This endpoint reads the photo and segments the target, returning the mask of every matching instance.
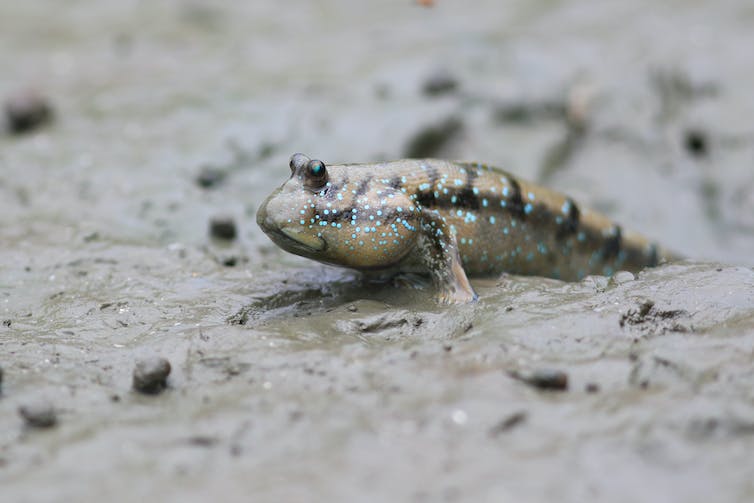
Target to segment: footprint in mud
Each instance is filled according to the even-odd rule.
[[[330,269],[316,269],[298,272],[291,280],[289,275],[282,279],[270,278],[260,284],[276,285],[256,296],[252,302],[243,306],[226,320],[230,325],[247,325],[250,321],[254,321],[294,316],[295,317],[334,310],[362,300],[379,302],[386,306],[424,305],[435,305],[431,297],[430,281],[425,277],[411,274],[386,275],[376,274],[371,275],[343,272],[332,273]],[[417,295],[418,290],[424,291]]]
[[[353,302],[359,299],[369,299],[387,297],[386,292],[393,289],[392,285],[384,283],[371,283],[367,286],[359,279],[350,278],[350,280],[341,280],[329,282],[314,281],[310,282],[284,285],[285,288],[259,298],[249,304],[242,307],[226,321],[232,325],[247,325],[249,321],[289,316],[297,316],[304,312],[324,311],[334,309]]]
[[[684,333],[693,331],[693,327],[690,322],[691,315],[688,311],[680,309],[662,309],[656,306],[655,302],[649,299],[645,299],[638,302],[635,306],[628,309],[622,314],[619,323],[621,327],[633,327],[642,333],[642,335],[661,335],[670,332],[680,332]]]

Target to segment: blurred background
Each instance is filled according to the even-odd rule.
[[[0,484],[10,501],[92,500],[134,493],[184,501],[218,496],[239,501],[251,493],[273,501],[305,501],[313,495],[344,501],[752,501],[754,307],[751,294],[754,259],[754,3],[743,0],[582,0],[378,1],[0,0],[0,319],[0,385]],[[314,264],[278,250],[256,226],[254,216],[262,199],[289,176],[288,159],[296,151],[331,163],[431,157],[482,161],[556,189],[694,260],[618,285],[601,278],[570,285],[530,278],[478,285],[484,300],[471,311],[441,309],[415,293],[364,294],[348,273]],[[168,357],[174,367],[168,392],[148,400],[129,391],[134,358],[155,353]],[[574,394],[545,396],[513,382],[505,371],[544,364],[569,371]],[[38,435],[22,428],[17,408],[37,397],[53,403],[60,415],[58,428]]]
[[[300,2],[282,7],[274,2],[231,3],[194,1],[0,2],[0,95],[8,102],[30,89],[42,95],[55,110],[54,125],[28,136],[2,138],[4,230],[10,237],[25,232],[101,232],[125,238],[202,239],[209,212],[227,212],[242,218],[243,233],[254,240],[262,237],[249,218],[265,194],[285,179],[287,158],[297,150],[330,162],[364,162],[415,155],[482,160],[564,191],[691,257],[753,264],[754,184],[750,54],[753,7],[742,1],[601,2],[497,1],[466,3],[385,1],[367,7],[355,2]],[[223,191],[206,190],[194,183],[203,170],[228,174]]]

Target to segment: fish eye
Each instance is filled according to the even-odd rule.
[[[327,173],[325,165],[321,160],[312,160],[307,165],[306,172],[307,185],[314,188],[322,187],[327,182]]]
[[[299,153],[294,153],[290,159],[289,166],[292,172],[294,172],[298,169],[304,167],[310,160],[306,155]]]

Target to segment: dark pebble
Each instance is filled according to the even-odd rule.
[[[258,152],[258,157],[261,161],[270,157],[275,153],[276,149],[275,145],[268,143],[264,143],[259,146]]]
[[[596,393],[600,391],[600,386],[596,383],[587,383],[585,387],[585,391],[588,393]]]
[[[198,186],[205,188],[213,188],[223,182],[226,177],[227,173],[222,169],[206,166],[201,168],[201,169],[195,180]]]
[[[463,122],[458,117],[450,117],[437,124],[431,125],[420,130],[410,138],[404,151],[404,156],[408,158],[422,158],[435,156],[441,154],[441,150],[463,130]]]
[[[446,70],[439,70],[428,77],[425,81],[422,87],[422,92],[427,96],[436,96],[453,92],[457,90],[459,86],[457,79]]]
[[[53,406],[48,402],[39,402],[20,406],[18,410],[19,413],[24,420],[27,426],[37,428],[48,428],[54,426],[57,422],[57,417]]]
[[[8,319],[4,319],[6,320],[3,320],[2,325],[6,327],[10,327],[12,323],[12,320]]]
[[[221,261],[222,265],[226,267],[235,267],[238,263],[238,257],[234,256],[227,256],[229,257],[224,257]]]
[[[227,240],[232,240],[236,238],[237,232],[235,221],[230,217],[221,216],[212,218],[210,222],[210,236],[216,239]]]
[[[171,371],[171,365],[165,358],[159,357],[151,357],[137,361],[133,373],[133,388],[137,391],[148,394],[156,394],[163,390],[167,385],[167,379]]]
[[[20,134],[29,132],[43,125],[51,120],[53,115],[52,107],[46,98],[34,91],[26,90],[18,93],[8,98],[4,106],[7,125],[10,132],[14,134]]]
[[[564,391],[568,389],[568,375],[564,372],[556,370],[544,369],[540,369],[532,372],[532,373],[523,375],[517,372],[512,372],[510,376],[536,388],[543,390]]]
[[[708,141],[706,133],[700,130],[690,130],[685,133],[684,144],[685,148],[692,156],[699,157],[704,157],[708,152]]]

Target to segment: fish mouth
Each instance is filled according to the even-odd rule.
[[[275,228],[268,226],[263,226],[264,231],[277,246],[291,253],[307,257],[314,257],[326,249],[326,242],[320,237],[311,235],[303,232],[295,228],[288,227],[284,228]]]
[[[326,242],[320,237],[302,231],[294,227],[287,227],[279,229],[279,230],[285,237],[296,243],[305,247],[310,250],[320,252],[325,250],[326,246]]]
[[[295,254],[314,258],[320,253],[326,250],[327,244],[324,239],[299,226],[288,224],[281,225],[280,219],[273,218],[271,215],[276,213],[268,211],[268,205],[275,195],[275,193],[262,204],[257,213],[257,223],[261,228],[276,245],[287,251]]]

